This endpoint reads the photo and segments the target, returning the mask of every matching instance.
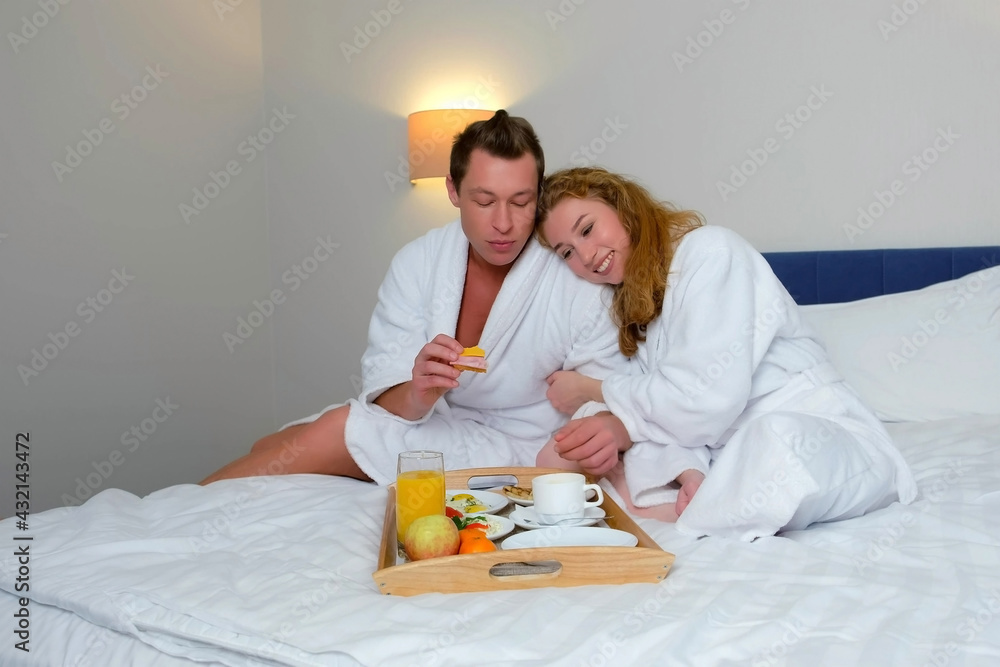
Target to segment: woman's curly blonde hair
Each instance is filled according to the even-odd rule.
[[[637,352],[639,343],[645,341],[646,326],[660,315],[667,286],[667,276],[677,242],[688,232],[704,224],[702,216],[694,210],[681,210],[666,202],[656,201],[643,186],[627,178],[598,167],[563,169],[545,178],[537,211],[535,233],[541,244],[552,249],[544,235],[543,225],[553,207],[565,197],[600,200],[614,209],[629,237],[631,250],[625,266],[623,283],[615,286],[611,309],[612,317],[619,329],[619,346],[623,354],[630,357]]]

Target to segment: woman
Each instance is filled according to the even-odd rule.
[[[725,535],[747,540],[824,521],[855,517],[898,501],[909,503],[916,495],[914,478],[880,422],[830,365],[826,352],[800,318],[797,306],[759,253],[733,231],[704,224],[699,214],[655,201],[639,183],[599,168],[578,168],[557,172],[546,179],[535,230],[543,244],[557,253],[579,278],[615,288],[610,310],[619,330],[619,346],[641,373],[614,375],[600,382],[574,372],[557,372],[550,377],[549,401],[566,413],[589,401],[601,402],[624,423],[634,444],[610,477],[625,475],[623,498],[630,507],[659,507],[661,519],[676,517],[678,530],[691,535]],[[572,423],[556,436],[555,454],[596,474],[594,463],[619,454],[608,445],[595,454],[595,445],[572,437]]]

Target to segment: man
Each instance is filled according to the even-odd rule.
[[[460,210],[460,221],[428,233],[397,252],[381,287],[369,331],[369,344],[362,360],[363,387],[360,397],[291,425],[257,442],[249,453],[203,480],[202,485],[227,478],[272,474],[319,473],[353,477],[383,484],[393,482],[398,452],[421,449],[442,450],[448,469],[487,466],[534,465],[537,454],[566,420],[546,399],[547,378],[558,370],[576,370],[599,378],[625,363],[617,348],[617,331],[608,317],[601,287],[579,280],[531,237],[544,166],[543,150],[529,122],[500,110],[488,121],[474,122],[455,139],[446,183],[450,200]],[[620,451],[631,446],[623,424],[607,412],[574,423],[569,437],[593,442],[594,452],[611,440]],[[490,368],[486,374],[459,371],[451,365],[467,346],[485,349]],[[598,475],[616,462],[588,461],[583,447],[576,462]]]

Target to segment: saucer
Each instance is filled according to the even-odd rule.
[[[590,526],[598,522],[606,516],[606,512],[600,507],[589,507],[585,509],[584,517],[577,519],[569,519],[553,524],[548,524],[541,522],[536,513],[534,507],[526,506],[519,506],[510,513],[509,517],[516,526],[527,529],[533,529],[555,527],[573,527]]]
[[[638,544],[638,537],[628,532],[608,528],[576,527],[567,529],[549,528],[519,533],[505,539],[500,545],[502,550],[543,547],[597,546],[633,547]]]

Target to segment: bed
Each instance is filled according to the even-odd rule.
[[[80,505],[31,515],[29,532],[16,531],[14,518],[0,522],[0,617],[5,619],[2,665],[452,665],[1000,665],[1000,296],[999,247],[768,254],[768,259],[830,350],[834,363],[882,417],[919,482],[919,499],[858,518],[745,543],[711,538],[691,540],[664,523],[635,519],[676,561],[663,583],[396,597],[380,595],[373,579],[387,490],[352,480],[305,474],[168,487],[143,498],[111,488]],[[14,551],[30,543],[30,592],[13,594],[23,572]],[[16,648],[20,610],[28,609],[29,654]]]

